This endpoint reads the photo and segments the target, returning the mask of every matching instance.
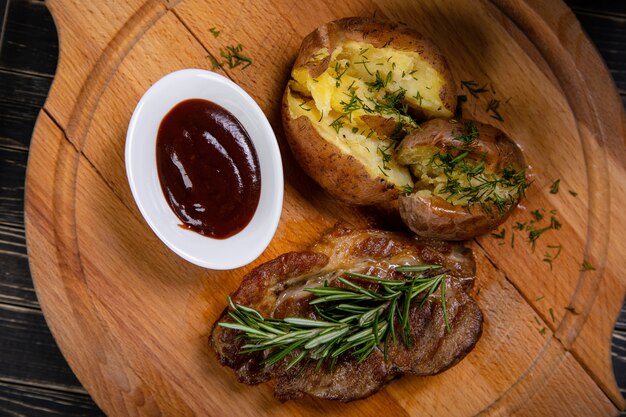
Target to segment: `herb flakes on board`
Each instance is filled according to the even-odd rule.
[[[216,69],[223,68],[226,64],[229,69],[238,68],[245,69],[253,63],[253,59],[247,56],[243,53],[244,47],[239,43],[239,44],[222,47],[219,49],[221,60],[219,60],[212,54],[207,55],[212,65],[212,69]],[[209,30],[213,37],[217,39],[221,32],[216,27],[211,27]]]

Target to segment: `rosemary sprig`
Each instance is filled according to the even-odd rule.
[[[445,290],[447,275],[440,265],[413,265],[394,268],[403,274],[402,279],[388,279],[347,271],[336,278],[342,287],[330,286],[326,281],[323,286],[304,289],[316,296],[309,303],[314,309],[317,318],[288,317],[283,319],[264,318],[256,309],[236,304],[228,297],[230,308],[228,314],[232,321],[218,322],[219,326],[240,331],[246,342],[242,347],[241,353],[269,351],[263,362],[268,367],[290,356],[287,369],[304,360],[316,360],[318,366],[327,361],[332,367],[336,359],[344,353],[350,353],[360,362],[366,359],[373,350],[382,343],[386,360],[389,343],[397,343],[396,326],[400,329],[403,342],[408,347],[412,345],[410,314],[411,304],[416,302],[423,305],[430,296],[439,290],[446,331],[451,332],[447,311]],[[371,288],[355,283],[354,278],[371,281],[375,286]]]

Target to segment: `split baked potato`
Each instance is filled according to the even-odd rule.
[[[337,20],[318,28],[304,39],[283,96],[282,117],[287,139],[296,158],[305,171],[333,196],[344,202],[361,205],[375,205],[398,213],[412,231],[421,236],[453,240],[463,240],[488,232],[504,221],[523,195],[528,185],[525,174],[525,162],[520,149],[505,133],[492,126],[468,120],[452,120],[456,107],[456,90],[447,63],[433,43],[406,25],[356,17]]]
[[[409,167],[414,179],[414,186],[399,197],[399,210],[403,221],[412,231],[421,236],[450,240],[468,239],[487,232],[504,222],[524,194],[528,184],[525,174],[525,161],[520,148],[502,131],[492,126],[469,120],[454,121],[435,119],[422,124],[420,129],[406,136],[397,149],[397,163]]]
[[[406,134],[417,128],[417,122],[435,117],[452,118],[456,105],[456,91],[447,63],[433,43],[408,26],[361,17],[353,17],[335,21],[318,28],[304,39],[294,65],[283,98],[283,123],[287,138],[294,155],[304,170],[328,192],[341,201],[361,205],[379,204],[396,199],[404,187],[413,187],[413,182],[408,168],[399,164],[395,157],[395,147]]]

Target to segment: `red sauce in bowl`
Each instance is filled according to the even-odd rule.
[[[222,239],[232,236],[246,227],[256,211],[260,199],[261,177],[257,153],[247,132],[233,114],[213,102],[201,99],[188,99],[174,106],[162,120],[158,132],[156,144],[156,153],[158,173],[162,190],[171,208],[182,222],[181,226],[206,236]]]

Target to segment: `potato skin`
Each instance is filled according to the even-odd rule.
[[[378,48],[387,48],[416,52],[440,74],[445,78],[446,82],[440,93],[440,97],[446,109],[454,113],[456,105],[456,90],[451,72],[445,59],[435,44],[420,33],[404,24],[363,17],[348,17],[325,24],[316,29],[303,40],[293,68],[307,68],[312,77],[316,78],[327,69],[330,61],[330,56],[320,61],[309,62],[310,58],[321,48],[327,48],[331,56],[337,45],[346,41],[367,42]]]
[[[511,203],[503,212],[495,208],[486,212],[481,205],[475,204],[470,207],[455,206],[443,198],[436,196],[425,197],[413,193],[399,198],[399,209],[402,220],[417,235],[448,240],[466,240],[493,230],[506,220],[516,205]],[[473,145],[479,153],[485,153],[485,164],[491,171],[498,172],[509,165],[518,171],[526,166],[521,150],[506,134],[495,127],[477,122],[473,122],[478,130],[479,134]],[[422,129],[407,136],[399,146],[397,159],[402,163],[410,163],[410,150],[417,146],[431,145],[439,148],[464,146],[455,136],[463,132],[465,121],[454,124],[442,119],[434,119],[422,125]]]
[[[322,138],[317,132],[308,118],[303,116],[295,119],[291,119],[286,90],[282,104],[283,126],[291,149],[296,159],[307,174],[315,180],[324,189],[335,198],[346,203],[358,205],[373,205],[388,202],[395,199],[399,196],[399,190],[391,183],[380,177],[372,177],[358,160],[354,157],[341,151],[338,147]]]
[[[343,153],[339,148],[323,139],[307,117],[291,118],[287,97],[291,90],[288,84],[284,92],[282,106],[282,120],[287,139],[295,157],[306,173],[322,186],[331,195],[344,202],[357,205],[373,205],[389,202],[398,198],[399,190],[394,184],[386,180],[384,176],[372,176],[359,160],[351,155]],[[376,47],[390,47],[395,49],[419,52],[437,71],[444,75],[447,88],[442,88],[440,96],[446,108],[454,112],[456,105],[456,93],[450,70],[434,44],[420,34],[405,25],[361,17],[350,17],[331,22],[318,28],[307,36],[303,41],[293,68],[307,68],[312,77],[319,77],[328,67],[332,53],[336,46],[348,40],[367,42]],[[311,57],[322,48],[327,48],[330,55],[321,61],[310,61]]]
[[[421,128],[406,136],[398,146],[396,160],[401,164],[407,165],[411,163],[410,158],[410,149],[420,146],[431,145],[442,149],[448,147],[452,148],[464,146],[463,142],[455,138],[465,132],[465,125],[469,120],[462,119],[455,122],[443,119],[433,119],[420,125]],[[477,153],[486,154],[485,161],[486,167],[493,171],[499,171],[509,165],[517,169],[525,168],[526,164],[521,150],[511,138],[499,129],[493,126],[475,121],[471,121],[479,132],[478,137],[473,145]]]
[[[510,215],[512,208],[503,212],[493,209],[489,214],[479,205],[473,205],[469,211],[466,207],[454,206],[440,196],[425,197],[412,194],[405,196],[401,196],[399,200],[399,208],[401,217],[404,222],[418,236],[448,240],[466,240],[486,233],[500,225]]]

